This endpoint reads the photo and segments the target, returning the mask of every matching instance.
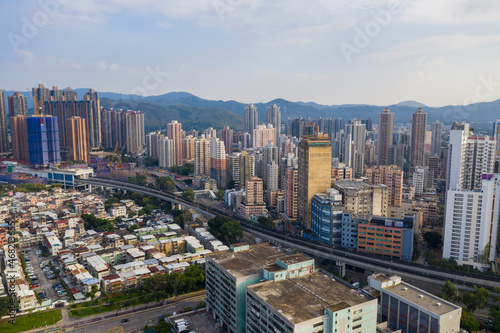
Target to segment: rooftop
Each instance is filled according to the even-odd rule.
[[[461,307],[454,304],[448,302],[430,293],[415,287],[405,282],[400,282],[402,283],[395,285],[384,289],[389,291],[413,303],[417,304],[422,307],[438,315],[443,315],[449,312],[455,311]]]
[[[340,180],[335,180],[334,182],[335,188],[341,189],[344,191],[349,190],[360,191],[365,189],[371,185],[362,181],[358,181],[343,179]]]
[[[207,254],[207,256],[213,260],[235,277],[238,278],[256,274],[262,274],[262,269],[266,266],[276,263],[276,259],[283,256],[283,252],[272,246],[267,243],[255,245],[249,246],[249,250],[237,252],[226,251]]]
[[[288,266],[289,265],[294,264],[300,262],[310,261],[313,260],[313,259],[303,254],[293,254],[295,255],[290,255],[279,258],[279,260]]]
[[[327,275],[320,272],[316,272],[298,278],[288,279],[277,281],[271,281],[252,285],[247,288],[253,292],[259,297],[280,313],[292,323],[296,324],[319,317],[324,315],[326,307],[336,312],[348,306],[353,306],[373,300],[374,298],[364,293],[358,291],[354,288],[345,283],[332,278]]]

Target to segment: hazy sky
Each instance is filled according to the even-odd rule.
[[[100,91],[156,95],[172,91],[188,91],[203,98],[257,102],[280,98],[296,101],[313,101],[324,104],[361,103],[387,105],[406,100],[416,100],[431,106],[488,101],[500,98],[500,0],[406,0],[397,1],[375,0],[141,0],[3,0],[0,15],[0,89],[24,91],[40,83],[50,86],[81,88],[92,87]]]

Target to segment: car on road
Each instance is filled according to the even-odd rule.
[[[121,320],[120,323],[124,324],[122,323],[126,323],[130,320],[127,318],[125,318]]]

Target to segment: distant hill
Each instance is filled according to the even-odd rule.
[[[201,128],[205,125],[220,128],[225,125],[235,128],[241,129],[243,125],[242,115],[247,104],[235,101],[209,100],[201,98],[187,92],[172,92],[156,96],[145,97],[137,95],[108,92],[99,92],[103,107],[127,108],[141,110],[150,115],[152,119],[146,119],[148,129],[163,126],[171,120],[176,119],[186,124],[184,128]],[[360,118],[371,118],[376,124],[378,120],[378,114],[387,107],[395,114],[395,123],[409,123],[412,115],[418,107],[422,107],[428,114],[428,124],[437,119],[446,124],[450,124],[454,121],[485,122],[491,121],[500,116],[500,100],[461,106],[429,107],[416,101],[405,101],[392,105],[371,105],[363,104],[323,105],[312,102],[293,102],[283,99],[275,99],[266,103],[253,103],[259,109],[259,121],[266,122],[266,108],[273,103],[277,104],[282,109],[282,120],[283,124],[288,117],[293,118],[299,117],[308,118],[334,118],[341,117],[345,119]],[[76,89],[80,100],[86,92],[88,88]],[[33,108],[33,102],[26,91],[21,91],[28,99],[28,107]],[[14,91],[6,91],[7,96],[13,95]]]
[[[101,98],[101,106],[105,108],[124,109],[128,109],[145,112],[145,126],[147,130],[155,130],[161,128],[166,128],[167,124],[173,120],[177,120],[182,123],[184,129],[192,129],[203,130],[209,127],[213,127],[219,129],[228,126],[234,129],[242,129],[243,125],[243,118],[223,108],[206,108],[183,105],[174,105],[168,106],[155,104],[142,100],[114,100],[107,98]]]

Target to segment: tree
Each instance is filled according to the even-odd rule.
[[[195,193],[193,189],[191,188],[185,188],[187,189],[183,189],[182,193],[182,197],[186,198],[192,201],[195,199]]]
[[[129,233],[133,234],[135,232],[133,231],[137,229],[140,227],[136,224],[135,224],[131,226],[126,229]]]
[[[229,244],[234,243],[238,240],[243,237],[243,232],[240,224],[236,221],[231,221],[223,224],[221,228],[221,233],[224,240]]]
[[[158,166],[158,159],[152,158],[153,157],[148,157],[143,160],[146,167],[151,167]]]
[[[415,262],[420,258],[421,253],[419,249],[415,246],[414,245],[412,256],[412,261]]]
[[[147,204],[143,207],[143,211],[145,215],[150,215],[154,209],[154,206],[151,204]]]
[[[423,255],[423,257],[425,261],[428,265],[436,265],[438,261],[437,262],[437,257],[435,253],[432,251],[426,251]]]
[[[493,291],[494,295],[491,295],[493,301],[497,303],[500,302],[500,287],[493,287]]]
[[[457,287],[450,281],[446,281],[444,286],[442,289],[443,294],[442,297],[446,300],[453,302],[457,301],[459,297],[459,292]]]
[[[9,314],[9,307],[11,303],[12,296],[8,295],[10,296],[0,298],[0,317],[3,316],[5,316]]]
[[[90,297],[92,301],[93,300],[94,300],[96,294],[99,290],[99,287],[96,285],[92,285],[91,290],[85,294],[86,297]]]
[[[496,305],[492,305],[490,309],[490,315],[492,318],[492,323],[489,329],[492,332],[500,332],[500,306]]]
[[[132,218],[138,214],[134,212],[130,212],[128,215],[128,218]]]
[[[155,182],[156,186],[162,190],[168,191],[171,192],[175,191],[175,185],[172,180],[168,177],[162,176],[163,177],[158,177]]]
[[[233,180],[231,180],[228,182],[227,189],[234,189],[235,187],[235,181]]]
[[[490,250],[491,246],[489,242],[488,244],[486,244],[484,248],[478,256],[478,261],[482,263],[486,263],[490,260],[489,259]]]
[[[435,248],[439,246],[442,242],[442,235],[437,232],[433,231],[428,232],[424,233],[423,237],[425,241],[429,244],[430,247]]]
[[[174,326],[170,323],[166,322],[163,320],[162,320],[154,327],[154,331],[157,333],[169,333],[173,331]]]
[[[274,223],[272,218],[269,217],[259,216],[257,220],[258,223],[268,227],[272,228],[274,227]]]
[[[174,218],[174,223],[178,225],[182,228],[184,228],[185,222],[189,221],[189,216],[187,214],[183,213]]]
[[[225,193],[225,189],[222,188],[218,190],[216,195],[218,200],[220,200],[218,201],[224,200]]]
[[[460,327],[468,331],[469,332],[474,332],[478,330],[479,330],[480,326],[479,322],[477,320],[470,312],[465,309],[462,309],[462,315],[460,321]]]
[[[467,310],[472,313],[476,310],[480,310],[484,308],[490,297],[489,291],[484,288],[485,287],[478,288],[474,284],[472,292],[468,291],[463,294],[462,299],[463,302],[466,306]]]
[[[440,266],[443,268],[455,270],[459,269],[458,268],[458,264],[455,259],[449,258],[451,259],[445,258],[443,258],[440,262]]]
[[[215,237],[218,234],[220,234],[220,230],[223,224],[229,221],[229,219],[225,217],[221,216],[216,216],[208,221],[208,223],[210,230],[214,235]]]

